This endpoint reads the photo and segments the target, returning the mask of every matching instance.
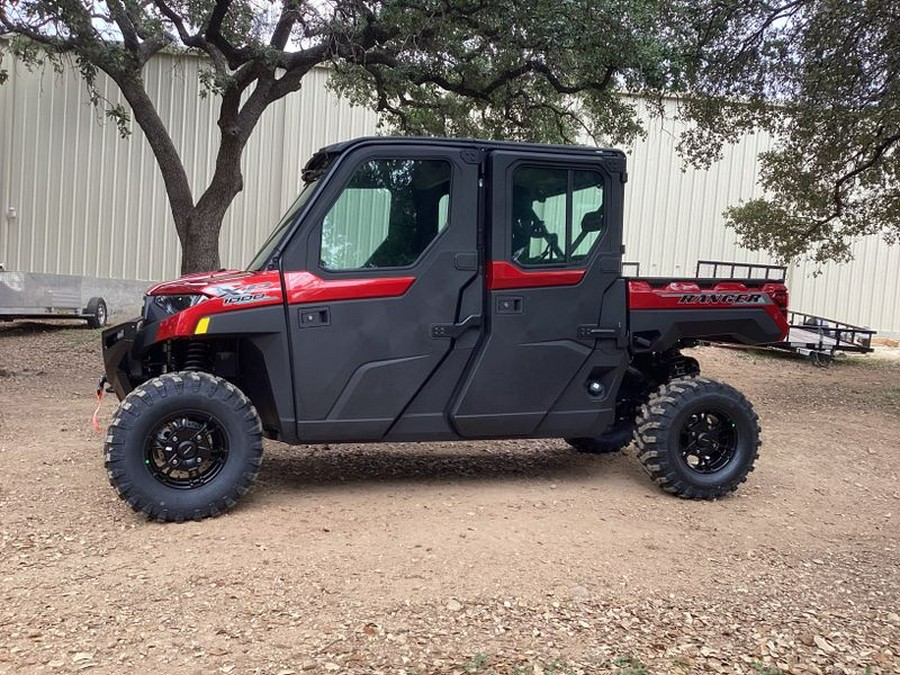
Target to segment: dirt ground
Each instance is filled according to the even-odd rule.
[[[900,673],[900,361],[865,356],[819,370],[804,361],[708,347],[693,350],[706,373],[742,388],[760,412],[765,441],[757,469],[735,496],[711,503],[686,502],[663,494],[645,477],[631,449],[615,456],[582,456],[557,440],[294,448],[268,442],[260,480],[234,511],[218,519],[180,525],[150,524],[126,508],[108,485],[101,460],[102,437],[90,428],[94,385],[100,372],[97,332],[68,326],[22,322],[0,325],[0,673],[298,674],[303,673],[494,673],[499,674],[650,673]],[[108,421],[115,403],[106,399],[101,418]]]

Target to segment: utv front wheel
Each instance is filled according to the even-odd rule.
[[[225,380],[201,372],[182,372],[162,375],[137,387],[121,403],[108,430],[105,448],[105,464],[110,482],[117,492],[133,509],[159,521],[180,521],[218,515],[232,507],[249,488],[258,472],[262,456],[262,437],[260,421],[255,408],[241,391]]]
[[[664,490],[684,498],[699,499],[714,499],[730,493],[745,481],[757,458],[760,444],[758,418],[751,405],[741,393],[728,385],[701,377],[677,378],[659,387],[642,408],[637,423],[636,439],[639,458],[648,474]]]

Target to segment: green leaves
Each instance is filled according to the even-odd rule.
[[[379,108],[387,126],[406,133],[445,135],[472,135],[521,140],[573,142],[586,136],[603,143],[627,143],[642,132],[633,109],[619,94],[625,92],[658,98],[680,82],[691,39],[678,25],[668,31],[659,29],[676,4],[642,0],[617,1],[569,0],[563,3],[539,0],[523,3],[507,0],[483,3],[452,1],[418,4],[385,3],[377,9],[371,20],[398,30],[361,59],[336,58],[333,87],[353,100]]]
[[[890,243],[900,237],[900,45],[900,18],[892,1],[874,0],[847,3],[834,0],[803,0],[772,8],[758,6],[749,14],[722,25],[709,54],[722,54],[721,45],[728,45],[743,58],[703,63],[696,81],[698,100],[687,113],[696,126],[682,143],[692,157],[707,158],[746,129],[761,128],[775,135],[776,149],[761,156],[761,181],[766,197],[729,209],[725,215],[747,247],[766,250],[785,261],[806,255],[818,261],[849,259],[853,242],[863,235],[880,234]],[[746,104],[707,97],[710,92],[751,93]]]

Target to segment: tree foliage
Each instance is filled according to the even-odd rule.
[[[852,243],[863,235],[880,234],[891,244],[900,240],[900,7],[894,0],[794,0],[773,6],[766,2],[738,3],[720,19],[730,25],[722,34],[718,51],[710,50],[694,80],[695,88],[685,116],[696,124],[682,141],[683,150],[701,164],[715,158],[722,145],[749,130],[762,129],[775,136],[775,147],[760,157],[760,180],[766,196],[729,208],[725,216],[749,248],[767,250],[786,262],[806,254],[819,261],[850,259]]]
[[[767,197],[730,209],[728,218],[747,244],[790,258],[812,248],[820,258],[841,257],[854,237],[874,231],[900,232],[897,186],[897,104],[898,16],[891,1],[753,0],[283,0],[18,0],[0,5],[0,27],[28,39],[14,42],[14,50],[25,59],[73,57],[97,104],[127,133],[130,113],[146,134],[163,176],[183,251],[183,271],[218,267],[218,235],[224,213],[243,186],[239,157],[266,107],[300,88],[309,69],[324,63],[333,68],[332,84],[340,93],[380,111],[387,125],[402,132],[570,142],[587,136],[602,144],[628,143],[641,133],[636,101],[658,114],[665,96],[679,97],[683,119],[691,126],[679,145],[688,159],[702,166],[714,160],[724,146],[749,130],[761,128],[778,136],[778,146],[763,158],[762,177]],[[185,49],[206,55],[210,67],[201,74],[206,94],[218,97],[220,141],[215,171],[209,185],[194,195],[179,154],[143,85],[142,68],[162,49]],[[131,111],[104,102],[93,84],[101,70],[119,86]]]

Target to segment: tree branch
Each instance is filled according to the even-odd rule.
[[[206,51],[206,41],[200,34],[191,34],[187,29],[181,16],[176,12],[163,0],[153,0],[154,4],[159,10],[172,24],[176,28],[180,40],[185,46],[192,47]]]
[[[293,28],[300,16],[299,9],[294,0],[282,0],[282,10],[279,19],[274,28],[269,44],[270,46],[279,50],[284,50]]]
[[[825,226],[843,215],[845,207],[845,203],[843,195],[843,188],[846,183],[874,166],[892,146],[900,142],[900,132],[882,140],[875,148],[869,159],[841,176],[835,183],[832,190],[832,201],[834,205],[833,211],[826,217],[816,221],[802,233],[802,238],[808,238],[820,231]]]

